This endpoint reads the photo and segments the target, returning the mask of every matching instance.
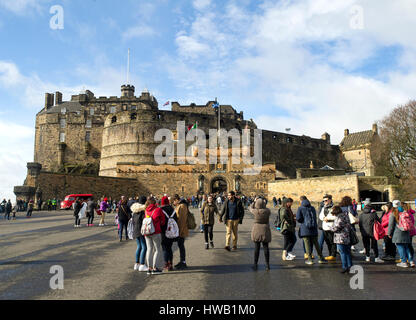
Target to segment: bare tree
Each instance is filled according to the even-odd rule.
[[[374,163],[377,169],[378,173],[385,175],[394,180],[401,186],[402,196],[406,197],[415,198],[416,186],[415,187],[416,175],[416,101],[413,100],[403,106],[398,106],[386,117],[380,123],[380,140],[375,145],[373,149],[374,155]]]

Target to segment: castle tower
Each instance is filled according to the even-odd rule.
[[[121,88],[121,97],[124,98],[134,98],[135,88],[133,85],[128,85],[128,84],[126,85],[122,85]]]

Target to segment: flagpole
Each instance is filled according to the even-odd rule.
[[[130,61],[130,47],[128,50],[128,55],[127,70],[127,84],[129,84],[129,77]]]

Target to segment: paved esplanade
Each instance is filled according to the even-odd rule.
[[[19,213],[17,221],[0,220],[0,299],[188,299],[371,299],[416,299],[415,269],[398,269],[393,263],[385,264],[365,263],[363,254],[355,253],[353,258],[355,263],[364,266],[364,290],[351,290],[349,281],[354,275],[340,274],[340,262],[333,264],[307,266],[304,262],[302,244],[298,239],[296,246],[297,260],[285,262],[281,260],[283,238],[278,232],[272,231],[273,240],[271,244],[271,271],[265,272],[263,250],[260,254],[259,269],[256,273],[251,270],[254,248],[250,238],[251,227],[253,223],[252,215],[247,212],[244,222],[239,231],[239,249],[236,253],[223,250],[225,243],[225,226],[217,221],[214,230],[215,249],[204,250],[203,234],[193,231],[186,242],[188,270],[151,275],[133,270],[136,245],[135,241],[119,242],[113,214],[106,216],[107,227],[85,227],[86,219],[82,219],[82,228],[74,229],[72,212],[33,212],[33,219],[26,219],[24,213]],[[64,290],[51,290],[49,285],[51,277],[50,268],[54,265],[61,265],[64,271]],[[174,264],[178,262],[179,254],[175,243]],[[274,210],[271,222],[276,215]],[[198,222],[199,214],[195,214]],[[362,242],[357,247],[362,248]]]

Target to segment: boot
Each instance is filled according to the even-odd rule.
[[[168,261],[168,271],[173,271],[174,269],[173,270],[173,265],[172,261]]]
[[[286,249],[285,251],[284,249],[282,255],[282,260],[285,261],[286,261],[287,253]]]

